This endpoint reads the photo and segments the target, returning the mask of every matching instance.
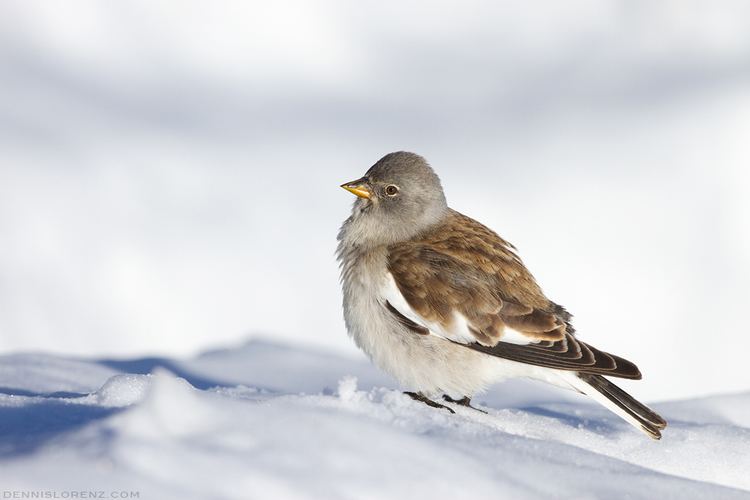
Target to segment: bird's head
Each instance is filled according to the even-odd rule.
[[[372,166],[362,178],[346,183],[341,186],[358,197],[353,210],[353,218],[359,222],[364,232],[363,238],[375,244],[391,244],[408,239],[432,226],[444,217],[448,208],[440,179],[423,157],[416,154],[407,152],[395,152],[385,156]]]

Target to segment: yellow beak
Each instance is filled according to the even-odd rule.
[[[370,199],[372,194],[366,185],[367,180],[363,178],[343,184],[339,186],[348,191],[361,198]]]

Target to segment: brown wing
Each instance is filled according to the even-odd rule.
[[[570,322],[571,316],[565,309],[547,299],[510,244],[481,224],[456,212],[452,212],[447,222],[419,238],[390,246],[388,266],[400,293],[414,314],[424,320],[423,328],[428,324],[439,325],[448,339],[487,354],[525,363],[554,368],[630,378],[640,378],[640,373],[634,363],[596,349],[576,339]],[[457,314],[465,319],[468,337],[460,332],[464,325],[458,323]],[[404,314],[388,304],[389,308],[403,320]]]

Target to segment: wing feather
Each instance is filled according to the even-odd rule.
[[[597,349],[577,339],[570,321],[571,315],[562,307],[547,299],[510,244],[482,225],[456,212],[452,212],[449,222],[415,240],[390,246],[388,268],[390,273],[382,295],[385,307],[413,332],[433,334],[483,353],[518,362],[559,369],[637,379],[642,375],[632,362]]]

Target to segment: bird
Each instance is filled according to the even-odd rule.
[[[641,379],[642,374],[633,362],[593,347],[577,338],[571,315],[564,307],[548,299],[519,256],[517,248],[484,225],[448,206],[440,178],[422,156],[401,150],[385,155],[360,178],[340,186],[356,196],[351,213],[340,228],[336,255],[339,262],[345,326],[356,344],[379,368],[396,379],[409,397],[432,407],[455,413],[451,405],[471,407],[472,398],[497,383],[510,378],[530,378],[585,394],[655,440],[667,424],[663,418],[606,378]]]

